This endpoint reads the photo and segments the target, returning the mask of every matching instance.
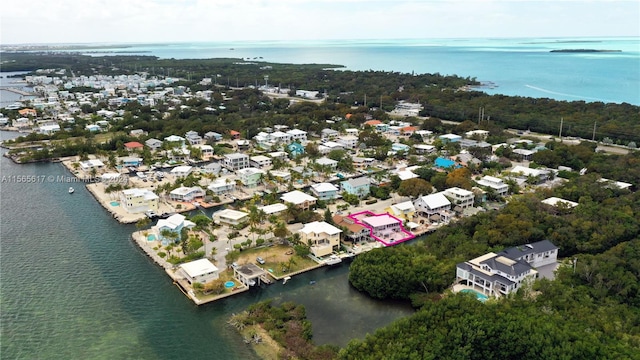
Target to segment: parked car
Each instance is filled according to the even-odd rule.
[[[265,264],[265,260],[263,258],[259,257],[257,257],[256,260],[259,264]]]

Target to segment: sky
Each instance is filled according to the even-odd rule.
[[[0,44],[111,43],[140,43],[263,40],[286,40],[399,39],[547,37],[640,36],[640,0],[541,0],[537,1],[517,0],[54,0],[3,0],[0,15]]]

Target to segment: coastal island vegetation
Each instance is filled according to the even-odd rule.
[[[42,152],[31,151],[30,161],[104,151],[116,151],[119,144],[132,140],[125,129],[140,129],[157,138],[189,131],[204,133],[211,131],[226,134],[238,128],[244,138],[250,139],[266,127],[278,124],[316,133],[327,126],[327,121],[335,121],[330,127],[361,126],[369,115],[381,120],[390,120],[391,112],[399,101],[422,104],[422,109],[419,114],[424,120],[409,117],[405,119],[429,131],[445,130],[442,121],[470,122],[484,129],[509,128],[552,134],[558,133],[562,118],[564,135],[626,145],[640,141],[640,114],[636,105],[595,102],[567,101],[486,94],[475,89],[481,85],[475,78],[435,74],[417,74],[381,71],[347,71],[338,65],[320,64],[277,64],[239,59],[161,59],[151,56],[129,56],[119,55],[98,57],[58,52],[37,53],[3,52],[3,71],[31,71],[34,75],[38,69],[61,69],[59,76],[145,74],[150,77],[172,78],[171,88],[186,89],[191,93],[210,91],[210,99],[190,95],[180,107],[161,101],[152,107],[129,101],[124,107],[122,115],[109,123],[109,137],[102,139],[84,128],[99,119],[98,111],[112,107],[104,101],[81,105],[82,115],[53,135],[33,134],[20,138],[16,142],[52,141]],[[317,99],[301,98],[290,107],[290,97],[270,96],[259,89],[267,77],[271,87],[288,90],[292,96],[299,89],[318,91]],[[71,93],[78,92],[98,93],[99,89],[78,86],[67,90]],[[351,114],[348,122],[335,122],[346,114]],[[211,79],[211,83],[201,84],[203,78]],[[366,146],[381,146],[372,141]],[[479,117],[479,109],[484,109],[483,115]]]

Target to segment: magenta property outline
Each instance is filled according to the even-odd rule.
[[[392,246],[397,244],[402,243],[415,238],[414,234],[404,228],[402,220],[388,213],[378,214],[373,213],[370,211],[366,210],[346,216],[351,219],[357,224],[369,229],[371,237],[385,246]],[[408,236],[392,243],[389,243],[378,237],[373,234],[373,227],[361,221],[356,217],[363,214],[369,216],[388,216],[394,219],[399,222],[401,230],[404,233]]]

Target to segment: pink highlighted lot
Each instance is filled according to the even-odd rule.
[[[354,222],[369,229],[371,237],[385,246],[392,246],[415,238],[414,234],[404,228],[402,220],[394,216],[387,213],[381,214],[375,214],[369,211],[360,212],[348,215]]]

